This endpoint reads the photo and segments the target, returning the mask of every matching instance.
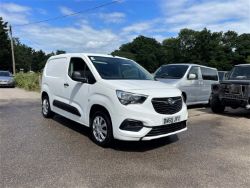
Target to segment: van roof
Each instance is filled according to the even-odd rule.
[[[234,65],[237,66],[250,66],[250,64],[237,64],[239,65]]]
[[[210,67],[202,65],[189,63],[176,63],[172,64],[166,64],[161,66],[174,65],[180,65],[193,66],[198,66],[208,68],[218,70],[216,68],[212,67]]]
[[[115,57],[117,58],[128,59],[123,57],[118,56],[114,56],[106,54],[92,53],[64,53],[66,54],[61,54],[52,56],[49,58],[60,58],[65,57],[80,56],[95,56],[110,57]]]

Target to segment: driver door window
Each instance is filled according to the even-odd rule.
[[[89,68],[86,64],[82,58],[80,58],[74,57],[76,58],[71,58],[69,65],[69,67],[68,74],[71,79],[72,77],[72,75],[74,71],[76,71],[80,72],[81,76],[86,78],[88,79],[88,83],[91,84],[95,83],[95,79]]]

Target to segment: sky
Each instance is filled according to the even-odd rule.
[[[205,27],[214,32],[233,30],[240,34],[245,33],[250,33],[250,0],[120,0],[112,4],[88,11],[85,11],[106,3],[112,2],[112,0],[7,0],[0,0],[0,16],[12,26],[13,36],[19,38],[21,42],[37,50],[41,49],[47,53],[58,50],[64,50],[68,52],[82,52],[105,53],[110,53],[124,43],[130,42],[139,35],[143,35],[148,37],[152,37],[161,42],[167,38],[176,37],[180,29],[187,28],[197,30],[201,30]],[[79,11],[84,11],[80,14],[51,21],[37,24],[23,25],[38,21],[71,14]]]

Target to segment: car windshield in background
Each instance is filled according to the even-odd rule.
[[[174,79],[178,79],[182,78],[185,74],[188,68],[188,66],[186,65],[168,65],[164,66],[160,67],[161,68],[157,70],[155,74],[155,78],[161,78]]]
[[[236,66],[236,68],[235,66],[231,72],[230,76],[230,80],[250,80],[250,66]]]
[[[224,77],[225,73],[223,72],[218,72],[219,78],[219,80],[224,80]]]
[[[6,71],[0,71],[0,76],[6,77],[10,77],[10,73]]]
[[[148,72],[143,68],[134,62],[133,61],[119,58],[111,57],[93,56],[89,56],[89,58],[92,62],[100,75],[103,79],[115,79],[140,80],[153,80],[153,78],[149,72]]]

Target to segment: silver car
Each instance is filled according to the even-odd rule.
[[[209,67],[199,65],[195,64],[167,64],[169,65],[164,65],[159,68],[154,74],[155,78],[160,81],[173,85],[180,89],[182,91],[183,97],[187,104],[187,105],[202,104],[208,104],[210,99],[211,91],[211,85],[215,83],[219,83],[218,73],[217,69]]]
[[[0,87],[15,87],[15,82],[12,74],[8,71],[1,71],[0,69]]]

